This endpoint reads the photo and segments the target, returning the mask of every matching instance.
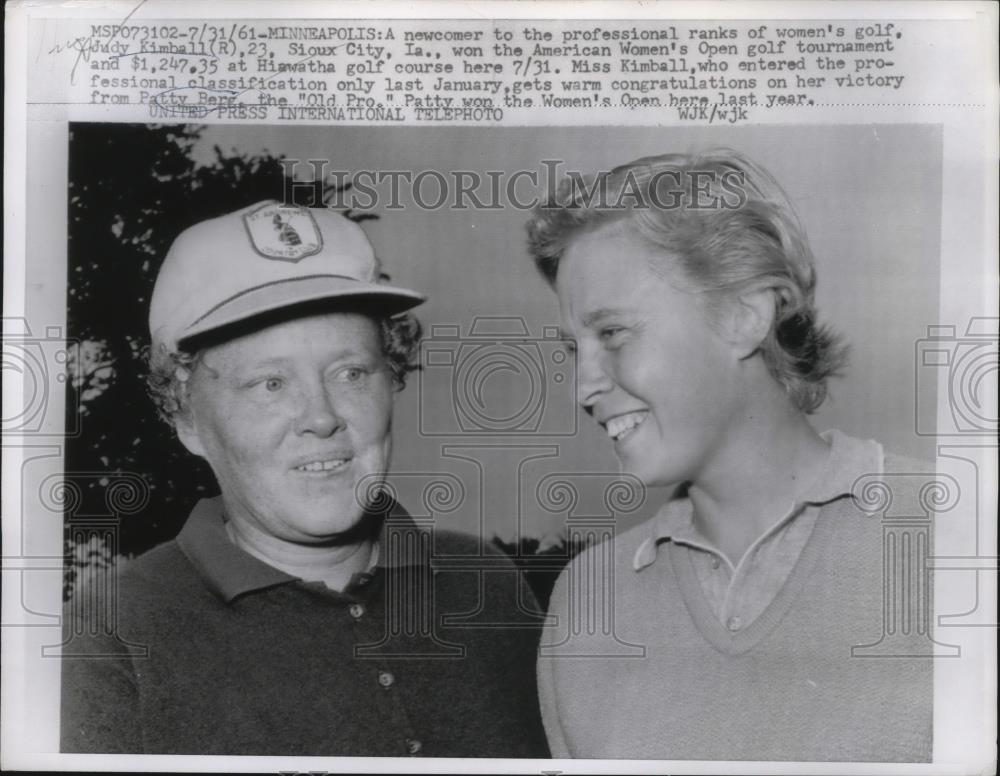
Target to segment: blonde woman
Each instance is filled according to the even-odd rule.
[[[851,650],[878,633],[882,615],[882,526],[856,498],[856,484],[863,476],[912,469],[913,463],[885,454],[879,442],[814,430],[806,416],[824,402],[827,378],[845,365],[845,347],[817,318],[814,262],[803,230],[779,185],[763,168],[739,154],[725,149],[697,155],[670,155],[641,159],[601,175],[565,183],[553,199],[536,210],[527,228],[535,264],[558,296],[562,325],[578,361],[578,404],[606,431],[623,468],[649,486],[681,486],[653,519],[615,539],[615,636],[645,650],[639,659],[600,655],[600,633],[568,633],[565,624],[569,603],[594,605],[574,583],[595,558],[585,553],[561,576],[551,600],[555,623],[543,640],[538,667],[541,706],[550,744],[555,757],[769,760],[919,761],[931,758],[932,662],[925,658],[863,659]]]

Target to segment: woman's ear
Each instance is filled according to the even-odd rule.
[[[177,413],[174,417],[174,423],[177,436],[188,451],[195,455],[203,458],[205,457],[204,450],[200,437],[197,431],[196,424],[192,416],[191,410],[188,408]]]
[[[176,385],[182,396],[176,396],[176,410],[172,416],[174,427],[179,439],[188,451],[197,456],[204,458],[204,447],[198,433],[194,407],[192,406],[191,383],[193,376],[193,369],[185,366],[178,366],[175,372]]]
[[[744,292],[728,305],[726,325],[727,339],[735,349],[737,357],[742,360],[756,353],[772,329],[776,313],[776,293],[773,288],[765,287]]]

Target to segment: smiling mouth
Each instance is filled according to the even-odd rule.
[[[618,442],[622,440],[632,433],[648,416],[648,411],[644,410],[624,414],[614,417],[608,420],[603,424],[609,436],[613,441]]]
[[[294,467],[295,471],[303,473],[329,473],[339,471],[345,468],[350,462],[351,458],[333,458],[335,459],[318,460]]]

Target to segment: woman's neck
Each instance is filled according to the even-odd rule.
[[[784,516],[800,494],[821,476],[829,456],[830,446],[813,428],[804,414],[791,404],[781,387],[774,383],[774,389],[758,393],[727,435],[725,445],[703,469],[700,478],[690,483],[688,494],[692,501],[696,525],[703,534],[735,564],[755,540]]]
[[[236,546],[271,566],[307,581],[322,581],[334,590],[343,590],[353,575],[366,570],[370,562],[372,551],[372,542],[367,540],[345,545],[312,545],[290,542],[277,538],[242,520],[232,519],[225,524],[229,535]]]

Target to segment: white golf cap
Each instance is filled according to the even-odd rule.
[[[362,229],[347,217],[326,208],[304,208],[268,200],[229,214],[197,224],[181,233],[172,245],[160,269],[153,292],[150,309],[150,332],[154,346],[164,345],[173,352],[190,338],[264,314],[305,303],[327,300],[365,301],[381,314],[394,315],[421,304],[427,297],[417,292],[380,283],[380,268],[372,247]]]

